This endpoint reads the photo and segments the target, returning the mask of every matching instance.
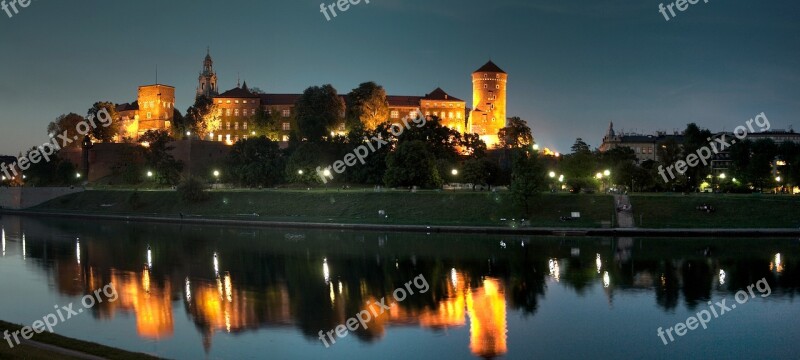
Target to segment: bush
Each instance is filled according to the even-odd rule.
[[[182,200],[186,202],[199,202],[208,199],[208,194],[205,190],[207,189],[207,185],[200,180],[196,178],[190,178],[183,181],[177,186],[177,191]]]

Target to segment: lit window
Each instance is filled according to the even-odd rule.
[[[488,89],[488,84],[484,84],[484,89]]]
[[[232,102],[230,100],[226,100],[226,103],[229,104]]]
[[[284,142],[288,142],[289,140],[289,136],[287,135],[283,135],[282,137],[282,141]]]
[[[282,123],[282,128],[284,131],[288,131],[291,130],[291,124],[287,122],[283,122],[285,123]]]
[[[152,117],[152,115],[149,111],[147,114],[147,119],[151,119]]]
[[[399,111],[395,110],[394,110],[392,111],[391,112],[391,118],[395,119],[399,118]]]
[[[218,141],[221,142],[222,140],[222,135],[218,135]]]
[[[248,139],[248,136],[247,135],[243,135],[243,139],[246,140]]]
[[[249,123],[245,122],[243,124],[243,130],[247,130],[248,126],[248,124]]]
[[[234,115],[237,116],[239,116],[239,109],[235,109],[234,111]]]
[[[239,137],[237,134],[234,138],[234,142],[238,142],[239,141]]]
[[[222,100],[218,100],[218,104],[222,104],[223,103]]]
[[[231,109],[226,109],[225,111],[225,115],[227,116],[231,116]]]
[[[496,85],[496,89],[500,89],[500,85],[498,85],[500,84]]]
[[[235,103],[238,104],[239,102],[239,100],[235,100]]]
[[[243,100],[242,103],[245,104],[247,103],[247,100]]]
[[[290,117],[290,110],[288,109],[284,109],[282,112],[282,116],[286,118],[286,117]]]
[[[234,130],[239,130],[239,124],[240,123],[236,122],[234,124]]]
[[[230,130],[231,128],[231,122],[227,122],[226,125],[227,130]]]
[[[454,117],[454,113],[453,112],[449,112],[449,118],[453,119],[452,118]]]
[[[256,115],[256,109],[251,109],[251,116],[252,116]]]

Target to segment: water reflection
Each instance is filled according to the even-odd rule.
[[[34,259],[39,268],[53,275],[56,290],[63,295],[80,296],[112,282],[120,295],[117,302],[99,304],[90,311],[100,321],[110,321],[120,314],[133,314],[137,333],[143,339],[165,341],[176,336],[176,312],[184,311],[201,335],[203,350],[212,352],[215,336],[272,328],[296,329],[313,346],[322,346],[317,339],[319,330],[332,328],[384,299],[391,309],[370,321],[368,329],[358,329],[353,335],[362,342],[377,342],[392,335],[391,328],[414,327],[434,333],[449,329],[462,329],[469,332],[468,349],[475,357],[491,358],[509,354],[509,312],[534,317],[549,285],[572,289],[580,297],[596,290],[606,295],[610,304],[616,293],[649,291],[653,300],[665,313],[674,310],[682,301],[689,309],[703,305],[712,298],[712,291],[735,291],[765,276],[774,290],[771,299],[798,294],[799,278],[793,260],[800,251],[790,240],[763,240],[756,250],[746,240],[703,240],[703,244],[671,239],[578,239],[572,242],[559,238],[522,239],[504,238],[502,248],[494,241],[478,241],[460,236],[439,236],[434,243],[428,235],[307,232],[301,237],[289,237],[277,230],[260,230],[243,234],[234,229],[196,227],[187,229],[165,225],[130,226],[119,223],[97,223],[95,227],[55,221],[45,224],[36,220],[4,217],[2,230],[3,256],[8,238],[11,256]],[[414,294],[401,302],[393,301],[392,292],[422,273],[430,284],[430,292]],[[142,249],[146,249],[146,262],[142,265]],[[392,236],[403,237],[403,241],[391,242]],[[14,239],[20,239],[18,254],[15,249]],[[714,248],[714,257],[708,256],[708,247]],[[25,232],[31,238],[26,245]]]

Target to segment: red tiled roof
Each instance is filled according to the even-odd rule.
[[[258,98],[259,96],[251,92],[246,88],[238,87],[227,91],[215,97],[216,98]]]
[[[420,101],[423,97],[415,96],[401,96],[387,95],[387,101],[390,107],[420,107]]]
[[[429,94],[425,94],[427,95],[422,99],[424,100],[447,101],[463,101],[463,100],[453,97],[448,94],[443,90],[442,89],[437,87],[434,91]]]

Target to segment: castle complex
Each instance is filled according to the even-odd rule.
[[[389,121],[394,122],[408,116],[415,116],[418,110],[426,116],[437,116],[443,125],[462,133],[477,133],[489,148],[498,143],[497,132],[506,125],[506,105],[507,73],[490,61],[472,74],[473,90],[472,109],[467,108],[466,102],[450,95],[439,87],[424,96],[404,96],[388,95]],[[245,82],[228,91],[219,93],[217,76],[214,70],[212,57],[208,53],[203,62],[203,68],[198,78],[197,96],[205,96],[212,99],[221,120],[219,127],[206,139],[230,144],[257,134],[252,130],[252,120],[258,109],[263,109],[280,119],[280,141],[288,141],[289,135],[296,127],[293,116],[295,104],[302,94],[254,93]],[[174,112],[175,91],[171,86],[156,84],[140,87],[138,100],[132,103],[118,105],[117,112],[123,125],[119,139],[128,138],[135,140],[147,130],[170,130]]]

